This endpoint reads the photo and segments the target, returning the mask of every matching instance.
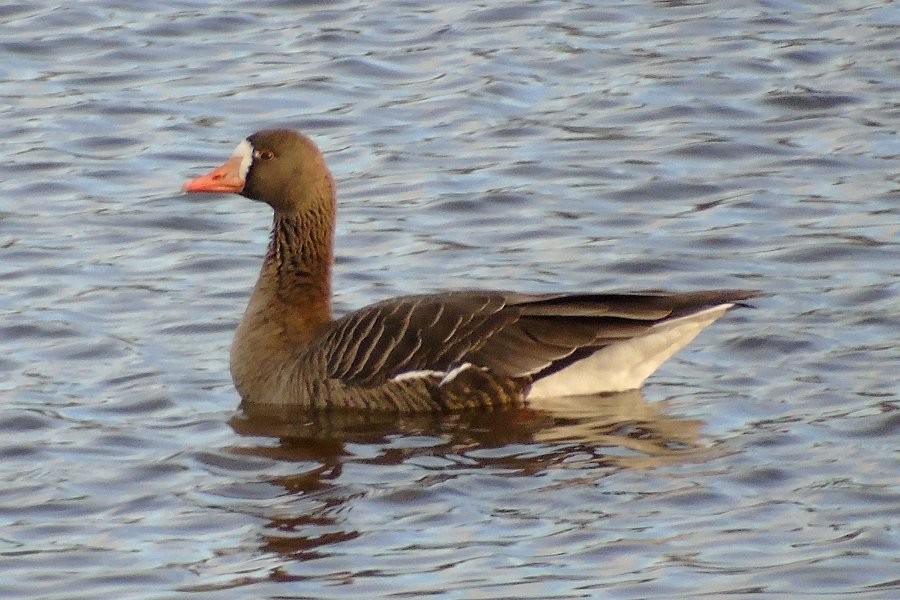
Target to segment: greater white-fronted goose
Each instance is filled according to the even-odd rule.
[[[733,306],[755,295],[751,290],[729,290],[690,292],[526,294],[498,291],[461,291],[400,297],[371,305],[334,320],[331,311],[331,275],[336,204],[333,179],[318,148],[309,138],[291,130],[264,130],[245,138],[222,166],[183,185],[186,192],[230,192],[267,203],[275,210],[269,247],[248,306],[235,335],[231,353],[231,375],[246,407],[258,408],[270,405],[315,409],[345,408],[405,412],[440,411],[534,404],[551,397],[621,391],[638,388],[657,367]]]

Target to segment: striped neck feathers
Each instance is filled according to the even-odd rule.
[[[300,213],[284,213],[276,211],[263,271],[275,279],[275,292],[284,303],[309,307],[319,307],[330,319],[331,287],[331,273],[333,257],[334,214],[332,207],[325,206],[309,209]]]

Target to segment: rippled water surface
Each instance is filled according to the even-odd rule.
[[[892,599],[900,595],[900,351],[900,159],[900,10],[896,2],[408,2],[131,2],[111,1],[1,3],[0,127],[5,159],[0,196],[0,587],[1,598],[693,598],[735,594]],[[504,287],[523,291],[730,287],[758,288],[772,294],[718,322],[650,379],[641,393],[574,400],[556,411],[404,419],[334,415],[288,424],[243,416],[226,366],[230,338],[256,274],[270,217],[264,207],[237,197],[184,197],[181,182],[221,162],[244,135],[273,124],[301,128],[321,144],[340,187],[335,306],[341,311],[396,294],[465,287]]]

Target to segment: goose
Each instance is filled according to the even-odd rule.
[[[378,302],[336,318],[332,314],[332,272],[336,206],[335,184],[322,154],[311,138],[290,129],[259,130],[239,143],[225,164],[184,184],[182,192],[233,193],[268,204],[274,212],[271,236],[258,278],[234,337],[230,358],[231,373],[243,407],[317,411],[335,409],[409,413],[496,409],[506,407],[538,406],[554,397],[610,393],[636,389],[661,365],[728,310],[759,294],[751,290],[730,289],[671,293],[656,291],[640,292],[524,293],[490,290],[470,290],[402,296]]]

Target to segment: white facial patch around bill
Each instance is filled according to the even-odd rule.
[[[239,176],[242,181],[246,181],[247,174],[252,163],[254,154],[254,148],[249,140],[245,139],[238,144],[232,154],[232,157],[240,157],[241,161],[239,169]]]

